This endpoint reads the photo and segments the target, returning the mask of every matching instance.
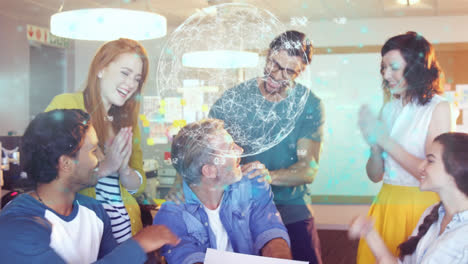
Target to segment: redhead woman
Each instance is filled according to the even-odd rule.
[[[144,189],[146,182],[146,177],[143,169],[142,153],[140,145],[140,131],[138,125],[138,114],[142,89],[148,73],[148,55],[141,44],[133,40],[121,38],[117,40],[108,42],[101,46],[92,60],[85,89],[81,92],[70,94],[63,94],[56,96],[48,106],[46,111],[63,108],[70,109],[82,109],[89,113],[100,143],[100,149],[105,153],[105,159],[100,163],[99,168],[100,179],[95,188],[88,188],[81,192],[84,194],[93,197],[102,202],[111,220],[113,235],[120,244],[142,228],[141,215],[139,207],[134,197],[140,194]]]

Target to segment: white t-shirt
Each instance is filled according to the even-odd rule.
[[[204,205],[205,213],[206,211],[208,217],[209,225],[216,238],[216,249],[222,251],[228,251],[233,252],[233,249],[227,234],[226,230],[223,225],[220,219],[220,216],[219,212],[221,207],[222,202],[217,208],[213,210],[209,209],[205,206]]]

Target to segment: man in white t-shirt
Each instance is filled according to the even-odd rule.
[[[172,161],[174,166],[183,179],[183,190],[185,198],[185,203],[178,205],[172,202],[165,202],[155,217],[154,224],[165,225],[182,240],[177,246],[165,246],[160,250],[169,263],[200,263],[204,261],[205,253],[207,248],[249,254],[291,259],[290,242],[287,231],[273,202],[273,195],[269,184],[264,179],[268,176],[268,172],[260,162],[254,162],[240,166],[240,159],[243,149],[236,144],[229,133],[225,130],[223,121],[215,119],[207,119],[185,126],[174,139],[172,145]]]
[[[89,121],[89,115],[81,110],[61,109],[37,115],[27,128],[23,136],[21,149],[23,166],[29,177],[36,185],[34,191],[23,194],[11,201],[0,213],[0,255],[3,263],[145,263],[146,253],[156,250],[166,243],[176,244],[180,240],[164,226],[155,226],[147,227],[118,246],[112,232],[110,219],[100,202],[94,199],[78,193],[81,189],[96,185],[98,178],[97,169],[99,160],[98,141],[95,130]]]

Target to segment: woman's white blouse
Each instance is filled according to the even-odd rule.
[[[404,148],[409,153],[421,159],[425,159],[425,145],[430,122],[432,118],[432,114],[437,104],[446,100],[440,96],[436,95],[425,106],[419,105],[415,102],[411,102],[403,107],[401,99],[393,99],[384,105],[381,118],[388,130],[391,138]],[[384,154],[384,183],[403,186],[419,186],[419,182],[396,161],[389,155]]]

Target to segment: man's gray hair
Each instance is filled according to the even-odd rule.
[[[201,170],[203,165],[213,163],[213,150],[209,145],[210,136],[213,136],[217,130],[218,131],[224,128],[224,122],[217,119],[206,119],[189,124],[182,128],[174,138],[172,144],[171,153],[172,163],[177,172],[179,173],[187,184],[196,184],[200,183],[202,171]]]

